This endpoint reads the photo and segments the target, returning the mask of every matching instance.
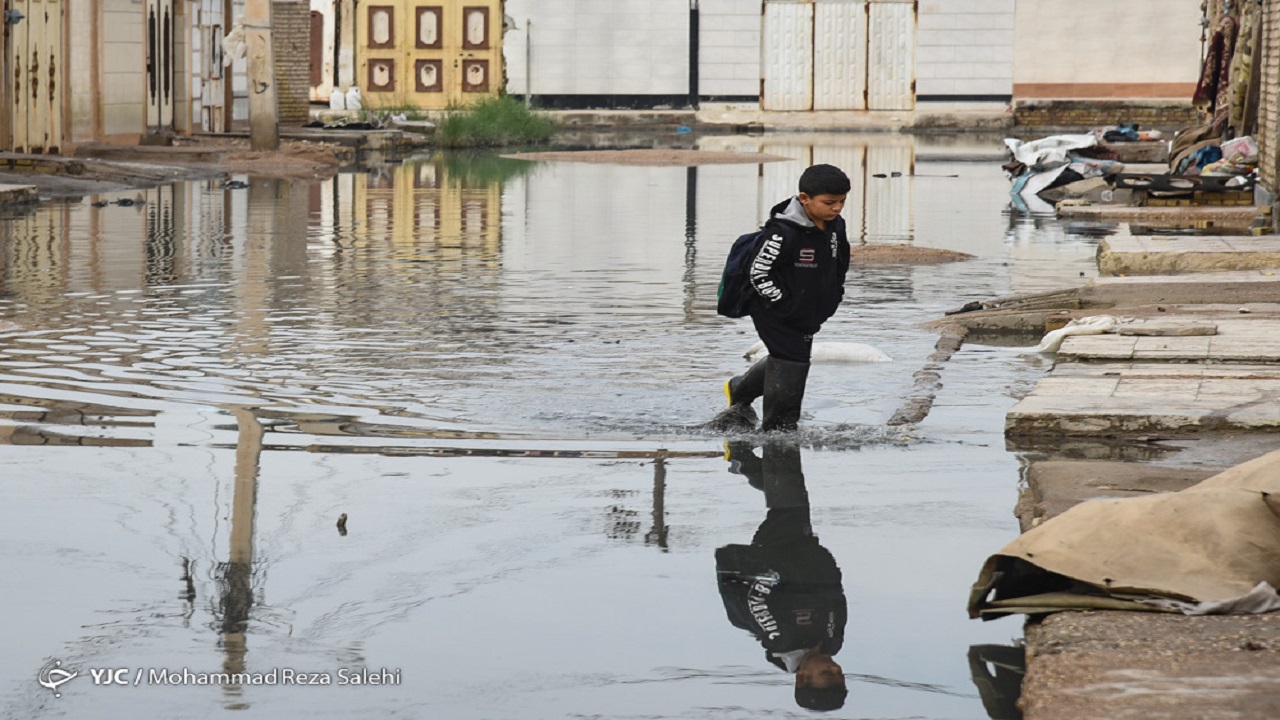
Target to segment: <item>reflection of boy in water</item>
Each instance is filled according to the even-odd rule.
[[[820,545],[811,528],[807,492],[805,488],[798,444],[769,442],[764,447],[763,460],[755,456],[749,445],[730,443],[731,472],[745,475],[753,486],[764,490],[768,512],[749,545],[728,545],[715,551],[719,588],[731,624],[752,632],[765,648],[767,661],[796,675],[796,702],[802,707],[817,710],[832,710],[842,707],[847,693],[843,671],[832,657],[841,649],[847,612],[840,571],[831,553]]]

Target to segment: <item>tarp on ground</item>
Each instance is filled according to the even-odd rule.
[[[1097,138],[1091,134],[1086,135],[1059,135],[1028,142],[1013,138],[1004,139],[1006,146],[1017,161],[1022,163],[1032,170],[1039,171],[1054,168],[1071,162],[1068,153],[1072,151],[1097,146]]]
[[[1275,599],[1275,588],[1280,588],[1280,450],[1227,470],[1183,491],[1134,498],[1088,500],[1026,532],[987,560],[969,598],[969,616],[989,618],[1016,612],[1033,614],[1075,608],[1157,609],[1196,612],[1195,605],[1233,600],[1258,593],[1261,582],[1269,585],[1262,594]],[[1200,607],[1199,612],[1255,612],[1275,609],[1276,600],[1264,600],[1251,610],[1228,606]]]

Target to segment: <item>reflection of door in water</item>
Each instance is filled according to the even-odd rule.
[[[3,81],[9,84],[9,98],[12,104],[8,112],[10,148],[15,152],[36,153],[58,153],[62,139],[63,55],[62,50],[63,0],[10,0],[7,7],[22,13],[24,18],[21,22],[4,24],[8,36],[8,76]]]
[[[149,133],[173,128],[173,92],[174,88],[173,55],[174,39],[173,0],[146,0],[144,22],[144,29],[146,52],[146,128]]]
[[[357,81],[370,107],[411,107],[431,109],[467,104],[478,98],[495,94],[500,89],[501,65],[501,14],[498,0],[371,0],[362,6],[359,15],[360,68]]]

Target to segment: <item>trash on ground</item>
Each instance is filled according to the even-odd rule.
[[[1280,450],[1229,469],[1182,491],[1138,497],[1089,500],[1029,530],[986,561],[971,592],[968,605],[969,617],[989,619],[1016,613],[1035,615],[1074,609],[1115,609],[1194,614],[1244,614],[1280,611],[1280,517]]]
[[[1091,135],[1060,135],[1029,142],[1011,138],[1004,140],[1014,160],[1002,166],[1013,185],[1011,192],[1016,207],[1021,211],[1051,213],[1055,210],[1050,203],[1066,199],[1087,198],[1110,202],[1115,200],[1112,177],[1124,171],[1125,166],[1114,159],[1115,155],[1105,147],[1099,146],[1097,136]],[[1105,188],[1096,183],[1085,182],[1097,178],[1104,180]]]
[[[1086,317],[1072,320],[1062,327],[1046,334],[1042,340],[1032,351],[1039,353],[1056,353],[1068,337],[1079,335],[1094,335],[1115,332],[1119,320],[1114,316],[1104,315]]]

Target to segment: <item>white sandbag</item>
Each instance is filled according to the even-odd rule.
[[[336,89],[331,90],[329,102],[331,110],[346,110],[346,92]]]
[[[360,91],[357,86],[353,86],[346,92],[346,110],[357,110],[362,109],[362,103]]]
[[[818,363],[868,363],[891,362],[892,358],[879,349],[869,345],[858,343],[847,343],[835,342],[829,343],[819,342],[813,344],[811,352],[811,362]],[[754,361],[764,357],[768,354],[763,342],[759,341],[748,349],[744,355],[749,360]]]
[[[1030,351],[1041,353],[1057,352],[1067,337],[1078,335],[1093,335],[1114,332],[1118,322],[1117,318],[1113,316],[1091,316],[1070,321],[1064,327],[1046,334],[1040,344]]]

